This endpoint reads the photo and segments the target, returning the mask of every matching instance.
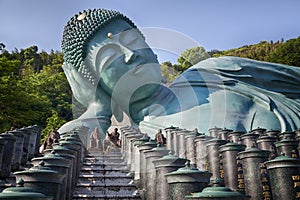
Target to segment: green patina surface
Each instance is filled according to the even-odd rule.
[[[110,118],[114,115],[118,121],[122,121],[124,112],[130,117],[131,122],[140,126],[141,130],[151,134],[156,132],[156,127],[165,128],[173,125],[190,130],[197,128],[201,132],[205,132],[212,127],[227,128],[238,131],[250,131],[258,127],[262,127],[268,130],[293,131],[300,127],[300,94],[299,85],[300,69],[295,67],[234,57],[228,57],[210,58],[198,63],[187,70],[168,87],[161,84],[162,77],[160,67],[155,54],[146,42],[144,37],[131,20],[118,12],[104,9],[85,10],[71,18],[65,27],[62,44],[65,59],[65,63],[63,67],[75,97],[87,110],[79,119],[64,125],[59,131],[64,132],[78,124],[84,119],[96,119],[96,122],[86,125],[93,129],[98,125],[104,134],[110,125]]]

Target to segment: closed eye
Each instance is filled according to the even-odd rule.
[[[108,67],[110,62],[114,59],[114,56],[116,53],[113,55],[104,57],[101,61],[100,66],[101,66],[101,70],[103,70],[107,67]]]
[[[131,30],[122,31],[124,32],[120,33],[120,42],[125,46],[129,46],[135,43],[140,37],[140,35],[136,29],[129,29]]]
[[[139,37],[136,37],[127,42],[126,46],[128,46],[134,43],[138,38]]]
[[[99,66],[100,71],[101,71],[105,68],[108,67],[109,63],[115,58],[116,58],[117,53],[116,51],[116,47],[113,45],[106,45],[99,49],[97,53],[95,62],[95,66]]]

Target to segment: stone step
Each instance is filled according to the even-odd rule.
[[[105,195],[94,193],[96,194],[74,194],[72,199],[75,200],[100,200],[98,199],[105,200],[133,200],[135,199],[140,200],[140,198],[139,196],[131,195],[117,195],[119,196],[111,195]]]
[[[86,156],[83,163],[78,180],[77,184],[73,191],[73,195],[72,199],[77,200],[81,200],[112,199],[120,199],[124,200],[129,199],[140,199],[140,197],[136,187],[133,183],[133,176],[129,172],[129,170],[126,164],[122,158],[122,154],[120,152],[116,152],[107,154],[102,154],[98,151],[90,151]]]
[[[129,171],[128,167],[126,165],[122,164],[112,164],[110,165],[84,165],[81,167],[81,171],[91,171],[108,170],[116,170],[127,171],[125,170]]]
[[[94,160],[96,161],[86,161],[82,164],[85,166],[92,165],[104,165],[108,166],[110,165],[115,166],[115,165],[119,166],[123,165],[125,166],[126,164],[123,160],[118,162],[114,161],[113,162],[107,161],[100,161]]]
[[[86,154],[86,157],[121,157],[123,156],[121,152],[113,152],[105,154],[106,153],[96,152],[90,152]]]
[[[99,162],[100,161],[96,162],[84,162],[82,166],[86,167],[93,166],[125,166],[128,165],[124,162],[107,162],[109,161],[103,162]]]
[[[97,175],[102,175],[117,176],[123,176],[128,174],[128,170],[123,171],[119,170],[111,169],[98,169],[100,170],[92,171],[81,171],[82,176],[83,175],[87,175],[89,174],[94,175],[92,174]]]
[[[119,153],[112,153],[108,154],[98,153],[89,153],[84,156],[86,157],[123,157],[123,154]]]
[[[86,159],[85,158],[84,163],[88,163],[92,164],[93,163],[97,163],[102,164],[100,163],[104,164],[117,163],[124,163],[124,160],[122,159],[114,159],[110,158],[106,159],[99,159],[93,158],[89,159],[90,158]]]
[[[94,195],[96,194],[101,195],[109,195],[117,197],[120,196],[133,196],[137,189],[136,189],[135,185],[125,184],[120,184],[116,183],[110,184],[98,183],[89,182],[91,183],[78,183],[73,191],[73,196],[75,196],[79,194]]]
[[[81,174],[79,177],[79,183],[95,182],[104,183],[104,182],[110,184],[116,183],[125,184],[125,183],[127,184],[131,182],[133,177],[126,174],[116,175],[98,174]]]

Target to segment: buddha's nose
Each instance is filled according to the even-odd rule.
[[[131,63],[133,59],[135,54],[134,51],[131,51],[125,54],[125,63],[127,64]]]
[[[122,49],[125,56],[124,60],[126,64],[130,64],[134,59],[135,56],[135,52],[132,50],[128,48],[123,46]]]

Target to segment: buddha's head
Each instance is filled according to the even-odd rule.
[[[118,98],[123,95],[131,96],[131,101],[136,101],[145,98],[154,92],[157,88],[161,81],[161,73],[159,64],[156,56],[147,44],[142,34],[130,19],[118,12],[110,10],[100,9],[86,10],[71,18],[65,27],[63,35],[62,46],[65,62],[72,65],[90,84],[95,85],[104,90],[113,97]]]

